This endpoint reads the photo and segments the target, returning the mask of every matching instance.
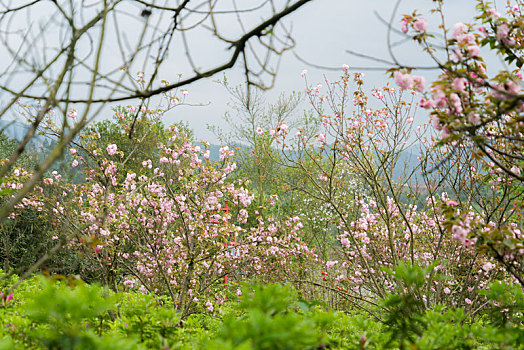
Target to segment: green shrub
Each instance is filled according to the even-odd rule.
[[[232,315],[226,316],[216,338],[206,343],[205,347],[211,349],[314,349],[325,345],[328,341],[327,330],[334,321],[334,314],[322,311],[298,300],[296,291],[292,287],[278,284],[269,284],[265,285],[256,284],[244,286],[238,307],[240,316]]]

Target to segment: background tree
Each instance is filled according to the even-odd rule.
[[[276,72],[278,56],[293,46],[289,31],[280,21],[312,0],[282,1],[261,1],[252,8],[240,8],[233,2],[230,8],[220,8],[218,2],[178,0],[175,5],[165,6],[159,1],[137,1],[106,0],[91,2],[88,7],[83,3],[68,1],[28,1],[21,3],[1,2],[0,7],[0,27],[1,55],[8,58],[1,73],[0,88],[4,93],[0,114],[1,119],[19,106],[26,110],[25,117],[31,126],[22,140],[0,169],[0,180],[6,176],[46,118],[54,120],[60,131],[56,146],[40,163],[26,183],[0,210],[0,220],[6,218],[15,206],[41,179],[43,175],[61,155],[67,146],[92,118],[98,115],[106,103],[134,99],[141,100],[139,110],[149,107],[148,97],[165,94],[170,98],[175,96],[178,88],[228,69],[242,60],[248,85],[271,86]],[[210,46],[229,51],[226,57],[203,68],[193,53],[194,45],[201,45],[190,39],[194,32],[205,30],[216,43]],[[186,77],[164,75],[164,67],[169,64],[169,71],[173,73],[172,64],[165,60],[177,45],[185,48],[186,57],[182,64],[193,72]],[[226,34],[225,23],[232,24],[231,18],[237,23],[236,34]],[[245,15],[261,18],[255,22],[244,20]],[[129,22],[133,35],[121,25]],[[28,27],[26,23],[39,23]],[[161,80],[160,76],[172,81]]]
[[[431,11],[439,14],[442,21],[439,25],[441,36],[432,35],[425,17],[415,12],[402,18],[402,31],[411,35],[429,55],[441,72],[439,76],[431,85],[431,91],[420,102],[421,106],[431,111],[431,121],[435,129],[440,132],[439,146],[448,145],[459,149],[463,148],[471,150],[471,158],[480,160],[480,165],[474,168],[488,174],[483,178],[492,190],[497,191],[500,198],[490,204],[483,200],[477,207],[481,219],[474,225],[468,225],[463,218],[469,207],[451,208],[447,211],[448,228],[475,242],[479,251],[494,258],[524,286],[524,237],[522,233],[523,212],[522,193],[524,166],[522,151],[524,147],[524,97],[522,90],[523,45],[522,41],[523,31],[522,1],[508,1],[503,11],[490,2],[478,0],[475,23],[455,23],[452,29],[446,25],[443,13],[443,1],[434,1],[436,7]],[[398,85],[403,88],[412,88],[414,84],[413,76],[409,74],[411,69],[397,62],[397,67],[392,68]],[[485,47],[503,63],[498,72],[494,74],[481,53],[481,47]],[[451,152],[445,161],[452,158]]]

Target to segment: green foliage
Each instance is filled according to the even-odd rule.
[[[524,292],[521,285],[515,284],[506,284],[499,282],[490,283],[489,289],[479,292],[485,296],[492,302],[492,308],[489,317],[498,334],[500,334],[500,338],[509,344],[524,344]]]
[[[143,167],[142,162],[149,159],[154,160],[159,152],[158,147],[160,143],[167,143],[170,134],[160,119],[162,111],[148,111],[144,113],[139,113],[128,107],[118,106],[114,109],[115,115],[113,120],[105,120],[95,123],[83,131],[80,137],[81,141],[78,143],[82,146],[79,150],[87,162],[96,159],[96,155],[92,154],[93,150],[100,152],[105,152],[106,147],[110,144],[116,144],[119,151],[122,151],[124,155],[125,169],[124,173],[128,172],[140,173]],[[175,125],[186,133],[191,140],[193,132],[184,124],[180,122]],[[90,164],[86,169],[90,169],[93,165]]]
[[[434,266],[430,266],[424,269],[419,266],[406,264],[402,262],[396,266],[395,271],[388,270],[387,272],[396,279],[397,287],[397,293],[388,295],[383,302],[383,307],[386,313],[384,321],[386,328],[390,335],[390,339],[388,344],[398,343],[401,349],[405,348],[408,343],[412,343],[416,337],[421,335],[426,326],[423,316],[423,312],[425,308],[424,302],[420,296],[420,290],[425,282],[425,276],[430,274]]]
[[[18,210],[17,215],[3,220],[0,226],[0,266],[5,272],[13,269],[22,271],[35,262],[57,242],[52,239],[53,233],[52,222],[54,218],[34,208],[25,207]],[[71,274],[76,272],[76,256],[72,251],[61,250],[49,259],[43,267],[56,273]],[[22,153],[16,163],[10,176],[6,177],[1,181],[9,182],[14,172],[19,172],[23,169],[28,171],[34,168],[43,155],[32,149]],[[13,153],[18,143],[0,132],[0,159],[5,159]],[[0,203],[4,203],[8,196],[15,194],[16,190],[9,187],[3,187],[0,191]]]
[[[10,138],[4,133],[4,130],[0,130],[0,159],[4,159],[8,158],[12,154],[16,147],[18,143],[17,141]],[[28,169],[33,168],[37,163],[37,158],[35,152],[24,152],[19,158],[15,164],[17,166]]]
[[[41,277],[39,281],[42,289],[22,308],[31,322],[38,325],[31,333],[33,337],[48,348],[65,349],[108,349],[117,347],[121,349],[134,348],[134,342],[116,337],[98,337],[104,327],[104,322],[108,316],[107,312],[113,308],[116,300],[115,295],[109,295],[108,291],[95,285],[86,285],[81,282],[70,285],[63,283],[58,284]]]
[[[311,349],[320,347],[327,342],[326,332],[334,320],[334,314],[307,307],[307,303],[301,303],[302,311],[298,304],[297,292],[290,287],[278,284],[258,285],[245,285],[239,305],[240,316],[232,315],[225,318],[222,326],[215,339],[206,343],[205,348],[212,349]]]
[[[120,296],[119,306],[119,312],[120,318],[114,326],[115,330],[127,337],[138,337],[140,343],[149,348],[153,348],[158,346],[171,347],[170,343],[179,334],[180,315],[175,311],[166,298],[159,298],[139,293],[125,293]]]
[[[108,291],[95,285],[87,285],[80,281],[71,280],[58,283],[50,279],[41,277],[31,282],[27,282],[15,292],[15,296],[12,301],[6,302],[1,314],[4,328],[2,329],[3,337],[0,343],[0,349],[24,348],[75,349],[137,349],[137,343],[131,339],[126,339],[118,335],[102,335],[108,326],[106,324],[110,319],[108,312],[115,306],[116,296],[108,294]]]
[[[330,347],[336,349],[380,349],[385,348],[388,341],[388,335],[382,323],[366,314],[353,314],[337,313],[335,321],[328,333],[330,337]]]
[[[434,310],[428,310],[424,317],[425,330],[414,343],[420,349],[435,349],[439,348],[446,349],[476,349],[480,347],[479,337],[484,329],[480,323],[474,323],[470,324],[466,323],[469,316],[463,309],[448,310],[442,305],[437,305]]]
[[[346,313],[325,311],[322,303],[300,299],[300,293],[289,286],[278,284],[249,284],[244,286],[240,298],[233,294],[212,316],[205,314],[193,314],[183,321],[167,299],[139,293],[114,293],[96,285],[89,285],[74,279],[63,279],[58,283],[52,279],[40,277],[35,279],[23,281],[10,300],[3,299],[0,309],[0,349],[236,349],[371,349],[523,349],[523,334],[522,291],[515,285],[492,284],[486,295],[494,305],[492,315],[472,319],[472,315],[461,308],[450,308],[443,304],[425,310],[415,301],[418,306],[407,305],[413,300],[404,295],[390,295],[383,302],[389,308],[384,313],[376,312],[377,318],[361,312]],[[428,270],[402,265],[393,272],[401,282],[415,287]],[[19,279],[15,275],[0,281],[3,293]]]
[[[429,266],[425,268],[403,264],[399,264],[394,271],[388,271],[397,281],[397,293],[388,295],[383,301],[384,318],[383,325],[389,339],[385,346],[403,349],[411,348],[420,349],[522,349],[524,342],[523,316],[524,304],[523,292],[521,287],[517,285],[506,285],[498,282],[491,284],[489,289],[480,293],[485,295],[496,306],[493,310],[490,323],[486,318],[474,318],[462,308],[452,309],[445,305],[437,305],[432,309],[427,309],[423,300],[420,289],[424,284],[424,280],[432,276],[435,264]]]

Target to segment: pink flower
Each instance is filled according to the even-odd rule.
[[[521,86],[513,81],[509,80],[503,84],[496,85],[498,89],[508,93],[511,94],[517,95],[519,94],[521,90]],[[502,92],[497,91],[493,91],[493,95],[498,98],[507,100],[511,97],[509,95]]]
[[[456,114],[460,114],[463,111],[460,97],[455,93],[451,93],[449,97],[451,104],[454,107],[455,111]]]
[[[70,154],[74,155],[75,153],[76,155],[77,151],[75,148],[71,148],[70,150]]]
[[[512,173],[516,175],[520,175],[521,174],[521,170],[518,167],[514,166],[510,169]]]
[[[480,121],[481,120],[479,114],[475,113],[470,113],[468,116],[468,122],[473,125],[477,125]]]
[[[340,243],[343,244],[341,245],[347,248],[350,246],[350,242],[349,239],[348,239],[344,237],[345,238],[340,239]]]
[[[428,100],[427,100],[424,98],[423,97],[420,101],[420,106],[425,109],[430,109],[434,107],[435,106],[434,101],[430,99]]]
[[[432,94],[433,100],[438,108],[442,108],[446,107],[447,103],[447,98],[443,91],[442,90],[442,86],[438,85],[432,92]]]
[[[73,161],[71,165],[73,167],[79,166],[77,165],[79,164],[77,160],[76,159],[74,160]]]
[[[423,92],[425,88],[425,78],[421,76],[413,76],[413,80],[415,84],[415,89],[419,92]]]
[[[442,139],[445,139],[451,136],[450,130],[446,127],[443,127],[441,133],[441,135],[440,135]]]
[[[467,47],[468,53],[470,57],[479,57],[480,53],[480,48],[476,45],[471,45]]]
[[[307,75],[307,70],[305,69],[303,69],[300,75],[302,76],[300,77],[305,77],[306,73]]]
[[[488,272],[494,268],[496,267],[496,265],[490,262],[487,262],[482,265],[482,269],[486,272]]]
[[[452,226],[452,231],[453,233],[452,238],[459,241],[464,243],[467,237],[467,231],[463,228],[459,226],[455,225]]]
[[[455,24],[453,28],[453,37],[459,42],[462,35],[466,30],[467,28],[466,24],[462,23],[463,22],[459,22]]]
[[[427,29],[427,23],[425,17],[420,17],[414,22],[413,26],[416,32],[425,32]]]
[[[472,301],[468,298],[465,299],[466,304],[470,305],[471,303],[472,305]]]
[[[445,288],[443,289],[445,290],[443,290],[445,294],[450,294],[451,292],[451,290],[447,287]]]
[[[520,84],[518,84],[511,80],[508,80],[505,85],[506,89],[508,92],[516,95],[520,93],[521,89],[521,88]]]
[[[334,266],[339,262],[337,261],[327,261],[326,263],[326,267],[329,268],[333,267]]]
[[[256,129],[256,133],[259,135],[264,135],[264,131],[259,127]]]
[[[224,160],[226,158],[234,156],[234,151],[229,149],[229,147],[227,146],[221,146],[219,150],[219,158],[220,160]]]
[[[114,155],[117,151],[117,145],[115,144],[109,144],[106,149],[109,155]]]
[[[431,123],[433,127],[434,128],[439,131],[442,130],[442,125],[440,121],[438,116],[434,115],[431,115],[430,118]]]
[[[68,112],[68,117],[69,117],[74,120],[76,119],[78,114],[76,109],[70,108]]]
[[[447,205],[452,206],[456,206],[458,203],[456,201],[452,200],[447,200],[446,203]]]
[[[495,10],[496,9],[490,8],[487,12],[490,16],[491,17],[495,19],[499,18],[500,17],[500,13]]]
[[[498,40],[502,42],[503,44],[508,45],[513,45],[516,43],[515,42],[512,38],[508,39],[509,32],[509,28],[507,24],[506,25],[505,23],[498,26],[496,31],[497,33],[496,35]]]
[[[12,293],[8,295],[6,300],[9,301],[13,299],[13,293]]]
[[[210,310],[208,311],[213,312],[214,309],[212,304],[209,300],[207,303],[206,301],[207,310]]]
[[[477,29],[486,37],[488,37],[489,36],[486,29],[484,28],[486,27],[482,27],[482,26]]]
[[[186,90],[183,90],[182,92],[183,96],[186,96],[190,93]]]
[[[349,70],[349,66],[347,64],[343,64],[342,67],[344,71],[348,71]]]
[[[475,38],[473,34],[469,33],[464,35],[463,35],[460,40],[461,43],[470,44],[474,42],[475,40]]]
[[[461,92],[462,93],[466,93],[465,88],[466,88],[467,80],[464,78],[455,78],[453,81],[453,88]]]
[[[398,86],[403,89],[410,89],[413,87],[414,83],[413,77],[409,74],[404,74],[398,71],[396,71],[394,77],[395,75],[395,81]]]
[[[453,52],[454,54],[454,58],[456,62],[458,62],[462,61],[463,57],[462,53],[461,52],[457,47]]]
[[[407,18],[403,18],[401,22],[402,22],[401,30],[403,33],[407,33],[408,31]]]

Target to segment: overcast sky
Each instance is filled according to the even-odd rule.
[[[280,70],[274,88],[267,92],[267,101],[273,100],[282,92],[301,91],[305,89],[304,79],[299,75],[303,69],[308,69],[308,81],[313,85],[324,80],[324,75],[330,79],[336,79],[342,72],[342,64],[347,64],[351,67],[376,66],[381,65],[347,54],[347,49],[382,58],[389,58],[387,51],[387,26],[380,21],[375,12],[389,20],[395,4],[394,0],[317,0],[307,5],[288,18],[287,22],[293,24],[293,33],[297,43],[295,51],[302,57],[308,61],[316,64],[341,69],[337,71],[315,68],[302,63],[289,52],[282,58]],[[201,81],[189,87],[188,103],[211,103],[203,107],[179,107],[167,113],[164,119],[166,123],[182,120],[189,123],[198,138],[216,142],[216,137],[205,128],[207,124],[220,124],[227,107],[229,96],[223,87],[213,81],[222,78],[218,76],[207,80]],[[445,2],[448,23],[448,27],[459,21],[470,21],[474,15],[475,0],[454,0]],[[394,23],[399,29],[401,14],[410,13],[415,9],[425,14],[429,22],[437,23],[437,18],[428,12],[429,7],[434,3],[430,0],[404,0],[401,5]],[[396,48],[395,52],[404,63],[423,65],[431,63],[414,43],[408,42]],[[365,71],[367,88],[383,86],[388,80],[384,73]],[[243,77],[240,69],[234,69],[225,73],[230,82],[241,83]],[[427,77],[435,76],[436,73],[424,72]],[[397,35],[393,35],[394,42],[402,38]]]
[[[295,52],[308,61],[318,65],[337,68],[337,71],[315,68],[299,61],[290,51],[283,56],[274,88],[267,92],[267,101],[271,103],[281,92],[304,91],[305,83],[300,74],[303,69],[308,69],[308,81],[312,86],[324,81],[324,74],[329,80],[337,79],[342,72],[342,65],[347,63],[350,67],[379,66],[381,65],[349,54],[345,50],[353,50],[375,57],[389,59],[387,47],[387,26],[377,17],[376,13],[387,20],[391,17],[396,0],[314,0],[285,18],[286,27],[292,27],[292,33],[296,43]],[[216,142],[216,137],[206,129],[207,124],[221,125],[223,116],[228,109],[229,96],[224,87],[214,81],[222,79],[224,75],[220,74],[211,78],[199,81],[186,87],[189,91],[186,101],[194,105],[205,104],[197,107],[180,106],[166,113],[164,120],[167,125],[177,121],[186,121],[195,132],[196,138]],[[218,52],[224,52],[224,58],[228,57],[229,52],[217,47],[210,47],[213,43],[201,38],[199,32],[195,30],[195,36],[189,39],[194,46],[193,55],[196,59],[197,66],[215,66],[225,60],[216,56]],[[475,0],[445,0],[445,7],[447,26],[451,27],[458,21],[470,22],[475,14]],[[433,4],[433,0],[403,0],[393,23],[399,29],[402,14],[410,13],[415,9],[426,16],[431,29],[435,30],[440,19],[428,11]],[[403,64],[426,65],[432,64],[416,44],[409,41],[393,49],[397,57]],[[176,64],[185,60],[183,48],[179,41],[172,44],[175,50],[170,54],[173,64],[168,63],[161,76],[162,79],[174,79],[178,73],[190,75],[188,68]],[[388,80],[383,72],[365,71],[367,88],[383,86]],[[243,80],[241,62],[237,62],[237,67],[224,73],[231,84],[240,84]],[[125,21],[120,24],[129,27],[128,36],[132,38],[134,26]],[[105,118],[111,114],[109,105],[100,117]],[[424,71],[428,81],[437,74]],[[394,34],[391,42],[402,40],[402,36]],[[251,0],[243,0],[238,2],[246,7]],[[112,56],[108,55],[104,62],[111,63]],[[141,8],[133,8],[134,12],[140,13]],[[232,23],[229,30],[233,32],[235,28]]]

